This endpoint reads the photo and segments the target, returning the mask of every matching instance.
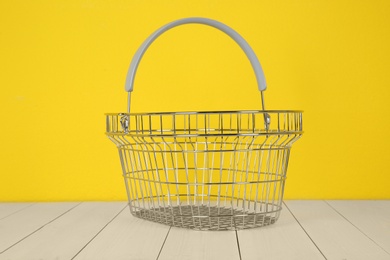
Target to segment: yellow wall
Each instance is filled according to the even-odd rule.
[[[269,109],[304,109],[304,136],[292,148],[285,197],[312,199],[328,198],[359,199],[390,198],[389,138],[390,116],[390,1],[359,1],[336,0],[328,1],[116,1],[0,1],[0,106],[1,112],[0,135],[0,201],[125,200],[125,193],[118,156],[115,146],[104,136],[106,112],[124,112],[126,97],[123,87],[128,65],[137,48],[147,36],[159,27],[175,19],[192,16],[200,16],[219,20],[237,30],[251,45],[261,61],[267,80],[266,104]],[[170,30],[154,43],[144,57],[139,69],[133,94],[132,111],[228,110],[261,108],[252,70],[242,51],[226,35],[209,27],[198,25],[187,25]]]

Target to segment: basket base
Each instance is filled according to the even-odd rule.
[[[183,228],[198,230],[232,230],[254,228],[269,225],[275,223],[278,218],[280,209],[274,212],[258,213],[250,213],[240,210],[222,207],[202,205],[197,206],[189,205],[184,206],[163,207],[148,209],[141,209],[133,210],[132,213],[136,217],[163,224]]]

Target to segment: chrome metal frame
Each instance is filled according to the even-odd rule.
[[[272,224],[278,219],[281,207],[291,145],[302,135],[302,111],[265,111],[264,94],[266,83],[263,71],[256,54],[243,37],[226,25],[211,19],[195,17],[176,20],[163,26],[151,34],[137,50],[131,62],[127,75],[125,89],[128,93],[127,113],[106,115],[106,134],[118,147],[131,213],[138,217],[173,226],[202,230],[221,230],[250,228]],[[141,59],[148,48],[161,34],[172,28],[186,24],[202,24],[216,28],[230,36],[242,49],[251,63],[261,95],[262,111],[182,112],[166,113],[130,113],[131,97],[136,72]]]

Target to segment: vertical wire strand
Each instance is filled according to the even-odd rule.
[[[247,195],[247,186],[249,182],[249,174],[251,159],[253,153],[252,148],[253,143],[255,139],[252,136],[247,143],[246,148],[245,146],[246,152],[246,157],[245,168],[243,168],[243,170],[245,169],[244,189],[243,196],[243,212],[247,211],[245,206],[247,203],[248,207],[248,214],[250,210],[250,196],[248,200],[248,202],[246,197]],[[249,184],[250,188],[253,185]]]
[[[132,144],[129,141],[128,147],[126,150],[125,147],[122,147],[122,151],[124,156],[123,159],[125,160],[124,163],[126,170],[125,182],[127,183],[127,186],[129,190],[128,197],[130,198],[129,202],[131,214],[135,214],[135,210],[132,208],[135,207],[135,201],[138,201],[138,208],[140,208],[140,206],[139,202],[136,198],[136,195],[133,193],[135,192],[133,188],[132,189],[132,184],[134,181],[135,169],[136,169],[134,165],[134,159],[131,155],[130,151],[131,151]]]
[[[224,160],[224,156],[226,152],[226,139],[228,138],[224,138],[222,135],[221,137],[220,158],[219,163],[220,167],[219,172],[219,182],[218,186],[217,205],[217,215],[220,216],[220,212],[221,208],[222,207],[220,203],[221,197],[221,193],[223,178]],[[220,227],[220,218],[217,219],[218,223],[218,230]]]
[[[155,142],[155,144],[158,148],[159,153],[161,156],[161,161],[158,160],[157,154],[156,153],[155,161],[157,166],[156,167],[156,177],[159,184],[160,193],[159,200],[160,201],[161,199],[163,206],[163,210],[165,218],[165,223],[169,225],[168,215],[167,210],[169,210],[165,202],[165,193],[163,187],[163,181],[161,180],[161,176],[164,176],[165,171],[165,167],[164,163],[163,154],[165,151],[161,144],[164,140],[162,138],[160,142]],[[169,182],[167,181],[167,179],[165,183]]]
[[[147,202],[147,212],[150,216],[152,208],[151,205],[151,199],[152,201],[151,194],[151,189],[149,189],[150,185],[150,181],[147,181],[151,179],[149,175],[149,164],[147,158],[147,151],[146,140],[143,138],[141,138],[142,146],[142,152],[139,153],[142,161],[143,161],[142,180],[143,185],[145,194],[145,199]]]
[[[131,151],[134,159],[134,169],[135,169],[133,178],[132,179],[132,183],[134,187],[135,198],[138,204],[138,209],[140,213],[142,213],[141,208],[142,210],[141,202],[142,198],[143,197],[138,194],[137,182],[136,178],[139,177],[139,173],[140,169],[137,159],[136,152],[137,149],[138,151],[138,144],[136,144],[134,149]]]
[[[125,162],[127,162],[127,160],[124,156],[124,152],[123,147],[122,149],[118,149],[119,154],[122,168],[124,183],[125,183],[126,193],[128,199],[128,203],[130,211],[130,212],[134,212],[133,211],[131,203],[132,200],[130,195],[130,191],[128,185],[128,180],[127,175],[129,170],[128,169],[125,165]]]
[[[214,186],[213,178],[214,168],[214,162],[216,150],[216,146],[217,138],[219,137],[216,137],[215,136],[213,144],[214,143],[211,154],[212,152],[211,167],[209,168],[208,193],[208,200],[209,218],[209,223],[210,227],[212,227],[211,218],[212,215],[211,210],[211,195],[212,189]]]
[[[162,197],[161,182],[159,178],[159,166],[157,160],[157,154],[159,150],[161,153],[161,149],[158,149],[158,141],[152,137],[151,136],[151,140],[153,144],[151,148],[152,152],[152,156],[151,157],[149,153],[149,159],[152,166],[152,173],[151,171],[152,178],[151,180],[153,181],[155,190],[155,199],[157,203],[157,208],[159,219],[160,223],[161,222],[163,221],[161,211],[161,199]],[[156,184],[160,183],[160,187]],[[154,163],[154,169],[153,166],[153,161]]]
[[[234,152],[234,161],[232,173],[232,188],[231,201],[230,201],[232,220],[231,225],[235,227],[236,229],[235,218],[235,211],[234,206],[235,196],[236,176],[237,178],[238,166],[239,165],[241,150],[240,152],[237,148],[237,146],[240,147],[241,145],[241,138],[239,137],[237,137],[237,141],[235,145]],[[237,197],[239,196],[238,194]]]
[[[169,169],[167,151],[167,146],[169,146],[165,139],[163,138],[162,137],[163,145],[163,151],[165,151],[161,154],[162,158],[163,167],[163,171],[165,175],[165,181],[167,188],[168,205],[168,209],[170,212],[171,217],[173,224],[174,222],[174,218],[173,220],[174,213],[172,205],[171,196],[170,186],[169,181]]]
[[[153,171],[153,167],[152,163],[151,154],[154,150],[150,143],[146,141],[143,138],[144,144],[144,151],[143,155],[145,163],[145,168],[147,175],[147,180],[146,177],[144,183],[146,184],[147,183],[148,185],[146,189],[149,190],[148,194],[149,200],[148,204],[149,208],[149,210],[154,213],[152,214],[155,219],[157,219],[157,212],[155,202],[155,198],[152,186],[153,182],[155,186]],[[149,207],[151,203],[152,207]]]
[[[178,157],[177,153],[179,152],[177,148],[177,146],[178,142],[176,137],[174,137],[174,144],[173,146],[174,150],[173,155],[171,150],[172,157],[172,160],[174,175],[176,186],[176,190],[177,204],[179,211],[180,216],[184,215],[183,214],[182,208],[181,205],[181,200],[180,195],[181,197],[179,186],[179,170]],[[184,218],[180,217],[182,225],[183,227],[184,225],[183,219]]]

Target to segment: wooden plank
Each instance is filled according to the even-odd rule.
[[[327,259],[360,259],[364,260],[369,259],[384,259],[388,260],[390,257],[386,252],[366,236],[339,214],[324,201],[286,201],[286,204],[296,218]]]
[[[267,260],[280,259],[298,260],[307,259],[313,260],[318,259],[326,259],[316,247],[286,207],[284,207],[278,220],[275,224],[259,228],[238,231],[238,235],[242,259],[247,260],[254,260],[263,259]]]
[[[350,222],[378,244],[380,246],[388,253],[390,253],[390,200],[384,200],[346,201],[341,201],[327,201],[331,206],[341,214]]]
[[[34,204],[32,203],[0,203],[0,220],[7,217],[32,205]]]
[[[38,203],[29,207],[24,210],[18,212],[7,218],[0,220],[0,253],[13,245],[19,241],[25,238],[38,230],[47,224],[79,204],[80,203]]]
[[[125,209],[95,238],[73,259],[79,260],[82,259],[95,260],[108,259],[106,260],[139,259],[156,259],[167,235],[170,228],[169,226],[164,225],[136,218],[131,215],[128,209]]]
[[[232,260],[238,260],[240,259],[236,235],[236,231],[198,231],[172,227],[170,231],[160,255],[158,259],[161,260],[213,260],[217,259]]]
[[[16,260],[31,259],[70,259],[78,253],[94,236],[100,232],[102,228],[120,212],[127,204],[123,202],[114,202],[110,203],[98,202],[86,202],[78,206],[66,214],[55,220],[0,255],[0,259],[12,259]],[[62,203],[52,205],[52,207],[57,207]]]

